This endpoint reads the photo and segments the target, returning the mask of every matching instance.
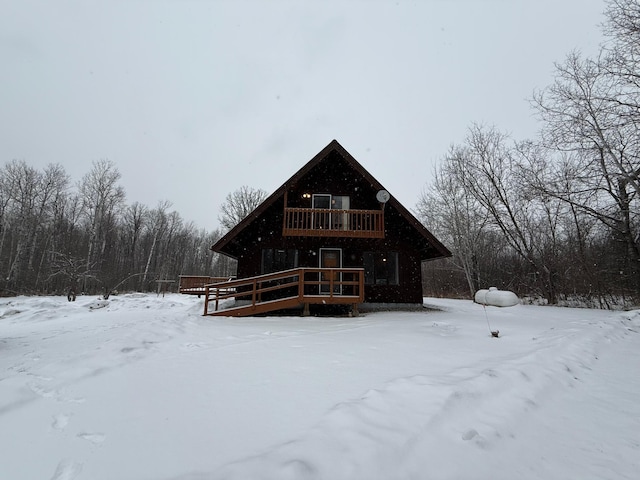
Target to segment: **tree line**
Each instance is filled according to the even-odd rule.
[[[221,230],[207,231],[183,220],[166,200],[151,208],[139,203],[127,204],[124,190],[119,184],[120,174],[113,162],[106,160],[96,161],[76,185],[72,185],[69,176],[61,165],[50,165],[41,170],[31,167],[24,161],[13,160],[5,164],[0,170],[0,289],[4,295],[27,294],[66,294],[70,291],[108,294],[115,290],[144,291],[157,289],[156,280],[177,280],[180,274],[221,276],[232,275],[236,267],[230,259],[211,252],[208,248],[223,235]]]
[[[450,259],[425,263],[423,270],[426,295],[471,297],[479,288],[495,286],[553,304],[572,301],[606,308],[639,304],[640,296],[640,235],[638,198],[640,184],[640,0],[607,0],[602,28],[606,38],[596,58],[583,57],[579,52],[571,52],[563,62],[556,64],[554,82],[532,95],[531,103],[540,120],[540,133],[535,139],[515,140],[495,126],[472,124],[463,142],[452,146],[434,171],[433,179],[421,195],[415,209],[419,218],[454,253]],[[89,172],[74,186],[62,165],[50,165],[40,171],[19,160],[7,162],[0,170],[0,294],[85,292],[92,294],[120,290],[155,290],[157,280],[177,280],[179,274],[229,276],[235,274],[235,263],[227,257],[210,252],[209,247],[250,212],[266,197],[266,192],[245,187],[229,194],[220,209],[220,228],[210,233],[182,219],[166,200],[151,208],[139,203],[127,204],[116,165],[108,160],[94,161]]]
[[[452,146],[435,170],[433,179],[418,201],[416,212],[424,223],[453,251],[452,259],[426,264],[423,269],[429,294],[469,296],[478,289],[493,285],[554,304],[574,301],[607,308],[639,304],[640,296],[640,237],[638,196],[640,183],[640,0],[607,0],[603,26],[605,40],[596,58],[586,58],[578,52],[571,52],[563,62],[556,64],[553,83],[533,93],[531,103],[540,120],[540,133],[534,140],[516,141],[495,126],[472,124],[463,143]]]

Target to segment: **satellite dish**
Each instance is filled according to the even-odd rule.
[[[384,190],[379,190],[376,195],[376,199],[381,203],[385,203],[390,199],[390,195],[388,191]]]

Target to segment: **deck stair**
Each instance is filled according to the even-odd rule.
[[[364,301],[364,268],[305,268],[292,269],[258,276],[220,282],[205,285],[205,296],[204,315],[219,316],[248,316],[286,309],[303,308],[303,314],[308,314],[310,304],[336,305],[340,304],[352,306],[352,312],[357,315],[357,306]],[[234,307],[222,308],[223,300],[234,299]]]

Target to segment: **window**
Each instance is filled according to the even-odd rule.
[[[330,226],[330,218],[331,216],[329,211],[331,204],[331,195],[327,194],[313,194],[312,201],[312,207],[315,209],[328,210],[325,212],[314,211],[313,215],[312,224],[314,229],[328,229]]]
[[[333,209],[337,209],[348,210],[350,206],[350,197],[348,196],[341,196],[333,195],[331,201],[331,208]]]
[[[341,213],[332,213],[332,228],[335,230],[349,230],[349,215],[346,211]],[[350,206],[350,196],[337,196],[333,195],[331,203],[331,208],[341,210],[349,210]]]
[[[298,250],[294,249],[262,249],[262,263],[261,268],[262,274],[271,273],[290,269],[298,267]]]
[[[318,209],[329,209],[331,206],[331,194],[313,194],[312,203],[313,208]]]
[[[365,252],[363,255],[365,274],[365,284],[372,285],[399,285],[398,262],[398,256],[397,252]]]

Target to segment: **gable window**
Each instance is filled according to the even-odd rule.
[[[263,249],[262,252],[261,273],[264,274],[286,270],[298,267],[298,250],[294,249]]]
[[[365,284],[372,285],[399,285],[398,260],[398,252],[365,252],[363,255],[363,260],[365,272]]]
[[[331,206],[331,194],[313,194],[312,199],[312,207],[316,209],[329,209]]]

